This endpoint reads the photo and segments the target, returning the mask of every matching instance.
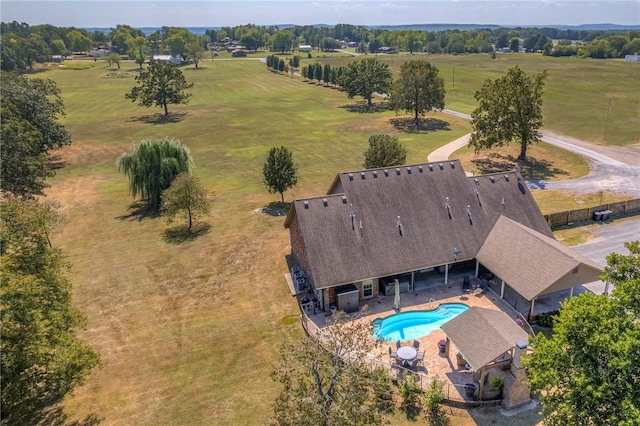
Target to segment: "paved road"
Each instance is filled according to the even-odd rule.
[[[589,159],[590,174],[580,178],[558,181],[528,181],[528,186],[532,189],[546,189],[580,191],[589,192],[606,191],[622,193],[635,197],[640,197],[640,147],[621,147],[613,148],[597,146],[547,132],[543,132],[542,141],[579,154]],[[454,152],[465,145],[464,140],[468,140],[469,134],[436,150],[428,157],[428,161],[444,161]],[[445,113],[470,120],[470,115],[445,109]],[[609,151],[619,158],[614,158],[610,155],[606,155],[603,151]]]
[[[584,244],[572,247],[572,249],[594,261],[602,266],[606,266],[606,256],[613,252],[625,255],[629,255],[629,251],[624,246],[624,242],[631,241],[640,240],[640,218],[635,218],[609,224],[603,223],[592,229],[598,237]],[[588,289],[593,293],[600,294],[605,291],[605,284],[600,281],[584,285]]]

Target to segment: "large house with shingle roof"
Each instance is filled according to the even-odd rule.
[[[596,264],[556,241],[519,171],[468,177],[458,160],[444,162],[418,164],[338,173],[326,195],[294,200],[284,225],[290,230],[291,260],[305,275],[300,286],[291,286],[293,295],[311,290],[323,310],[331,306],[347,311],[354,311],[367,301],[387,292],[396,278],[403,282],[402,291],[414,291],[421,276],[442,274],[440,282],[447,283],[449,270],[464,265],[470,267],[476,277],[482,271],[493,276],[492,287],[525,315],[531,315],[537,297],[597,280],[603,270]]]

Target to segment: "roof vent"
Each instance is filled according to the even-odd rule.
[[[365,174],[366,173],[362,172],[359,174],[361,175],[361,179],[364,180],[365,178]]]
[[[389,176],[389,173],[387,169],[386,169],[383,171],[385,176]]]
[[[507,182],[509,181],[509,177],[506,173],[504,176],[504,177]]]
[[[355,230],[355,219],[356,215],[353,209],[353,205],[351,203],[350,207],[349,216],[351,220],[352,228],[352,230]]]
[[[428,165],[430,171],[433,171],[433,165],[431,164]]]
[[[474,180],[476,186],[480,185],[479,184],[479,181],[476,177]]]
[[[341,196],[343,204],[346,204],[347,203],[347,199],[346,196],[343,195],[342,198]]]
[[[490,179],[491,183],[495,183],[495,178],[492,176],[490,176]]]
[[[305,209],[308,209],[309,207],[309,203],[308,201],[304,201],[303,204]]]
[[[359,228],[361,237],[363,237],[363,227],[362,220],[360,220],[359,223]]]
[[[439,167],[442,171],[444,168],[443,163],[439,163]]]
[[[423,173],[423,168],[422,166],[418,166],[419,173]]]
[[[400,173],[400,168],[396,168],[396,173],[399,177]]]
[[[451,161],[453,162],[450,162],[450,165],[453,170],[455,167],[455,162]]]
[[[449,201],[449,197],[446,197],[445,205],[445,209],[446,209],[450,220],[452,218],[450,210],[451,207]]]
[[[402,222],[401,224],[400,216],[397,216],[397,218],[396,225],[397,225],[400,236],[404,235],[403,234],[402,229]]]
[[[411,174],[411,167],[407,167],[406,170],[407,168],[407,173],[410,174]]]
[[[353,181],[353,175],[354,174],[350,173],[348,175],[350,181]]]
[[[328,206],[328,202],[327,198],[323,198],[322,200],[323,202],[323,206],[327,207]]]
[[[373,177],[376,178],[378,177],[378,172],[376,171],[371,172],[373,173]]]

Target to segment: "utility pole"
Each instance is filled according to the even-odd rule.
[[[453,65],[452,68],[452,72],[453,88],[455,88],[455,65]]]
[[[606,114],[605,124],[604,135],[603,140],[606,141],[607,129],[608,125],[608,121],[610,112],[611,104],[612,99],[610,98],[609,97],[607,115]]]

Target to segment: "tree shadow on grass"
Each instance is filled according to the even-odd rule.
[[[121,216],[117,216],[117,219],[122,220],[136,220],[141,221],[148,218],[154,219],[160,216],[159,210],[155,207],[149,205],[140,201],[139,201],[132,204],[128,207],[129,213]]]
[[[375,113],[384,112],[389,110],[388,102],[384,101],[380,102],[376,102],[369,106],[366,101],[360,101],[353,104],[346,104],[339,107],[345,109],[349,112],[358,113]]]
[[[181,225],[166,229],[163,233],[163,240],[168,243],[173,244],[179,244],[197,239],[197,238],[210,232],[211,226],[207,223],[195,223],[189,232],[188,225]]]
[[[62,169],[70,164],[68,161],[63,160],[61,156],[57,155],[53,156],[50,156],[48,159],[47,165],[49,169],[53,170],[57,170]]]
[[[59,405],[54,407],[49,407],[44,409],[37,418],[33,419],[35,421],[31,424],[44,424],[52,426],[94,426],[98,425],[103,421],[94,413],[87,415],[83,420],[77,421],[67,422],[68,417]]]
[[[449,126],[451,124],[446,121],[430,117],[420,119],[418,124],[416,124],[413,117],[401,117],[390,119],[390,122],[397,130],[409,133],[424,133],[442,130],[451,130]]]
[[[140,122],[157,125],[176,123],[183,121],[189,114],[186,112],[181,111],[177,112],[171,112],[166,116],[161,113],[139,116],[132,117],[129,121],[132,122]]]
[[[517,164],[521,167],[520,172],[524,179],[530,182],[537,182],[559,177],[564,175],[568,175],[567,171],[552,166],[550,162],[544,159],[537,159],[528,155],[527,162],[519,162],[517,158],[511,155],[504,155],[497,153],[491,153],[485,158],[471,160],[475,168],[475,174],[481,174],[500,173],[514,170]]]
[[[287,215],[291,207],[292,203],[288,202],[283,202],[280,201],[276,202],[270,202],[267,206],[262,208],[262,212],[274,216],[280,216]]]

